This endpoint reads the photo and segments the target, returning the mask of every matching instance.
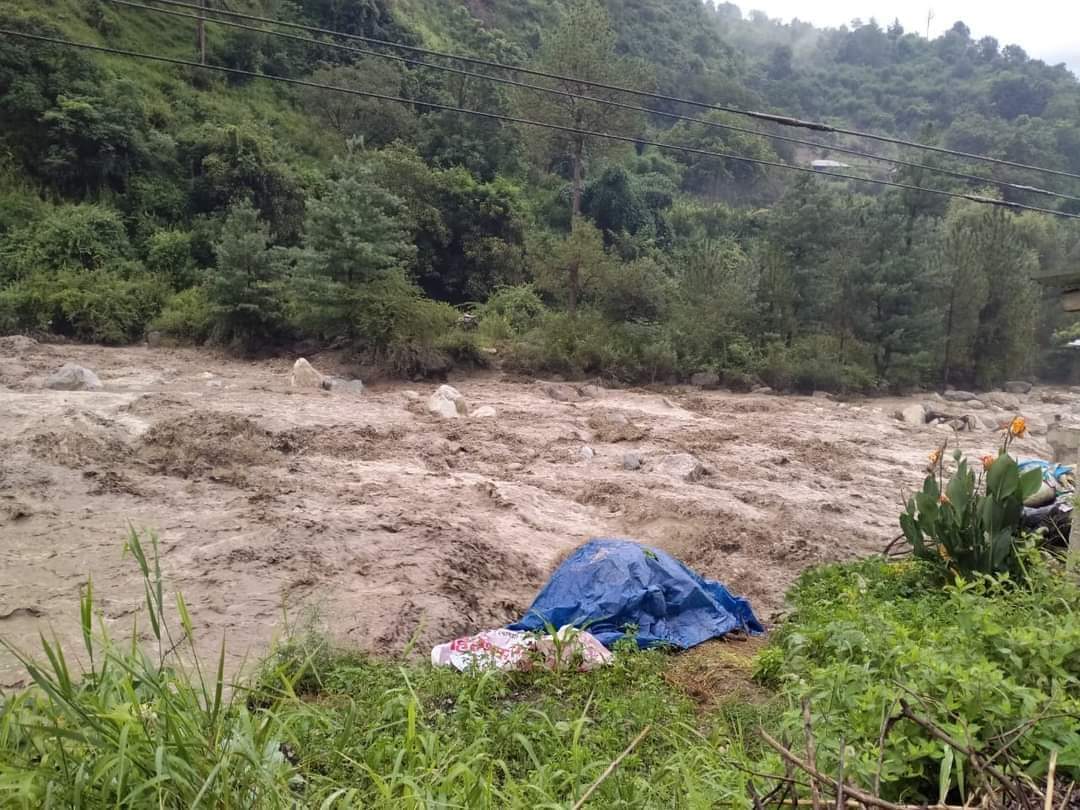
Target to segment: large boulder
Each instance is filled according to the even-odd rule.
[[[1004,390],[1006,393],[1018,395],[1024,395],[1030,393],[1032,389],[1032,383],[1025,381],[1007,381],[1004,386]]]
[[[708,475],[708,469],[693,455],[683,453],[663,457],[658,460],[655,467],[656,471],[688,482],[695,482]]]
[[[448,385],[443,385],[428,399],[428,409],[430,413],[445,418],[456,418],[462,416],[467,416],[469,412],[467,402],[462,394],[456,389]]]
[[[1075,464],[1080,453],[1080,425],[1073,423],[1059,423],[1049,427],[1047,440],[1053,450],[1053,460],[1060,463]]]
[[[73,364],[66,364],[48,377],[45,383],[45,387],[52,390],[75,391],[91,391],[98,390],[103,387],[101,381],[94,372],[84,367]]]
[[[926,423],[926,409],[924,405],[920,404],[913,404],[900,409],[895,416],[901,421],[907,424],[918,425],[922,425]]]
[[[320,373],[304,358],[300,358],[295,362],[290,379],[290,383],[292,388],[319,389],[323,388],[324,375]]]
[[[1040,396],[1041,402],[1049,404],[1064,405],[1072,403],[1075,399],[1074,395],[1059,391],[1043,391]]]
[[[718,387],[720,383],[720,376],[715,372],[709,371],[694,373],[690,379],[690,383],[695,386],[708,389]]]
[[[987,394],[983,397],[983,401],[995,407],[1009,411],[1018,411],[1021,406],[1017,395],[1001,392],[992,392]]]
[[[970,401],[976,399],[976,395],[971,392],[959,390],[952,390],[944,392],[943,397],[945,400],[950,402],[965,403]]]

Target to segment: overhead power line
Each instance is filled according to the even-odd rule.
[[[721,130],[732,131],[764,138],[845,154],[871,160],[944,175],[979,185],[992,185],[1021,192],[1053,197],[1080,203],[1080,197],[1028,185],[1014,183],[966,173],[942,167],[878,155],[851,148],[797,138],[645,107],[483,73],[428,62],[364,48],[271,30],[230,20],[210,20],[215,24],[281,38],[286,40],[389,60],[404,64],[568,98],[586,101],[645,114],[650,114]],[[194,20],[198,25],[207,20],[203,15],[163,8],[157,8],[130,0],[107,0],[113,4],[180,18]],[[237,14],[236,16],[256,20],[262,18]]]
[[[344,38],[401,50],[554,80],[567,82],[674,103],[690,105],[698,108],[726,112],[785,126],[863,138],[942,154],[1058,176],[1080,179],[1080,174],[1022,163],[975,153],[970,153],[879,134],[839,127],[822,122],[808,121],[785,115],[746,110],[728,105],[713,104],[639,89],[553,73],[526,67],[507,64],[472,56],[449,53],[357,34],[352,34],[299,23],[216,8],[212,13],[266,23],[324,35]],[[157,3],[192,9],[202,9],[201,5],[183,0],[150,0]]]
[[[589,130],[495,113],[464,108],[433,102],[422,101],[287,77],[209,64],[205,66],[193,61],[97,45],[7,29],[0,29],[0,35],[180,66],[289,84],[413,106],[419,106],[494,120],[631,144],[753,164],[807,174],[825,176],[958,199],[1015,210],[1042,213],[1064,218],[1080,220],[1080,215],[972,194],[968,194],[830,171],[824,171],[780,162],[649,140],[635,136]]]

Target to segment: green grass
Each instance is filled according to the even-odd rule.
[[[865,788],[873,784],[881,723],[905,696],[919,712],[985,754],[999,746],[998,734],[1020,727],[1023,732],[999,765],[1040,778],[1051,750],[1059,751],[1059,780],[1077,779],[1080,628],[1074,619],[1080,598],[1076,585],[1041,563],[1023,588],[998,580],[944,587],[924,567],[870,562],[829,567],[808,573],[792,593],[792,616],[757,660],[758,679],[769,688],[737,689],[695,705],[671,677],[682,659],[657,651],[618,650],[613,665],[593,672],[463,673],[334,650],[311,633],[280,646],[244,683],[226,684],[222,657],[207,666],[195,656],[194,629],[182,601],[166,604],[155,552],[133,534],[127,543],[146,582],[146,619],[152,642],[142,648],[112,641],[95,624],[96,605],[89,589],[80,604],[87,671],[75,674],[59,646],[43,639],[44,665],[19,653],[35,683],[0,706],[0,807],[56,807],[571,808],[640,732],[650,731],[590,797],[590,807],[750,807],[747,770],[782,774],[780,760],[759,741],[760,727],[783,739],[802,739],[801,701],[810,700],[822,769],[837,773],[838,740],[846,740],[846,778]],[[971,799],[981,787],[964,755],[946,750],[907,720],[893,724],[882,758],[882,794],[912,802]],[[681,668],[704,676],[715,649]],[[774,780],[753,778],[761,795],[777,786]]]

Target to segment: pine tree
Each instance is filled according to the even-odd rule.
[[[243,201],[233,206],[226,216],[219,240],[215,243],[216,269],[208,279],[206,289],[211,312],[211,338],[239,349],[251,350],[277,336],[285,325],[281,264],[278,257],[269,246],[269,228],[259,217],[251,202]]]

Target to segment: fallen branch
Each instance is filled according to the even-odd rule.
[[[786,761],[809,774],[813,779],[829,786],[835,791],[843,791],[850,799],[845,801],[845,807],[871,806],[887,810],[965,810],[961,807],[946,805],[902,805],[887,801],[848,784],[841,785],[833,778],[823,774],[814,766],[801,760],[762,729],[759,729],[759,734],[765,743],[774,750]]]
[[[803,723],[806,742],[806,751],[807,759],[815,769],[817,765],[815,744],[812,727],[810,706],[808,698],[802,700]],[[811,778],[811,795],[813,810],[821,810],[821,800],[820,793],[817,782]]]
[[[915,714],[906,701],[901,698],[900,702],[902,715],[922,728],[936,739],[948,745],[957,751],[966,755],[977,770],[990,774],[999,782],[1020,805],[1026,806],[1025,797],[1013,781],[1006,776],[1001,770],[986,761],[973,749],[956,740],[943,730],[930,721]]]
[[[1045,798],[1044,810],[1053,810],[1053,799],[1056,768],[1058,756],[1058,752],[1055,750],[1051,752],[1048,773],[1047,786]]]
[[[580,810],[595,791],[616,769],[621,763],[637,746],[648,734],[651,730],[651,725],[647,725],[641,732],[614,761],[612,761],[598,779],[590,786],[579,800],[573,806],[572,810]]]

